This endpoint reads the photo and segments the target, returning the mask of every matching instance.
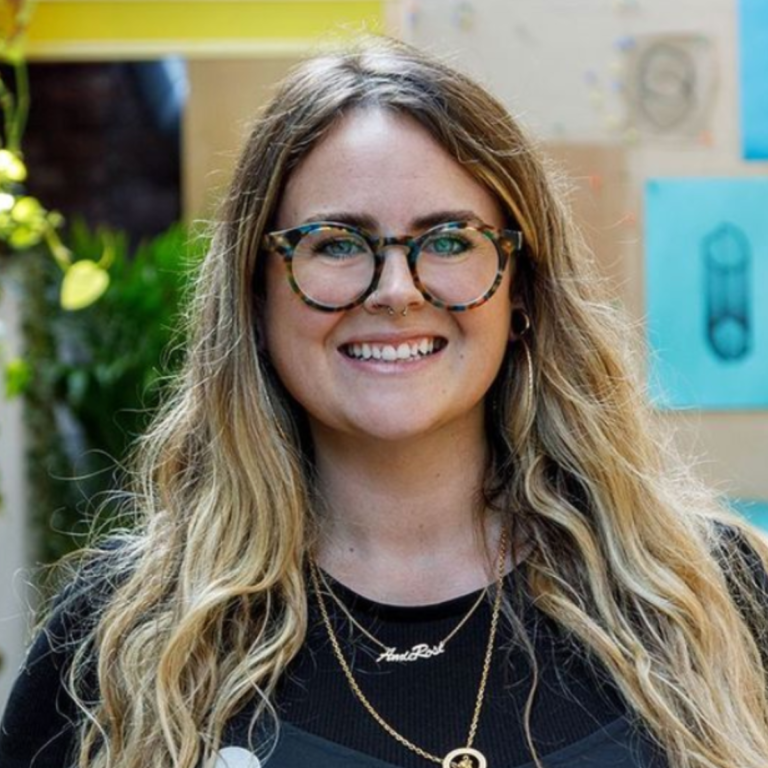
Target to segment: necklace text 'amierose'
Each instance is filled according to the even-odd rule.
[[[414,645],[410,650],[402,652],[398,652],[397,648],[388,648],[375,659],[377,663],[385,662],[396,663],[411,662],[419,660],[431,658],[443,654],[445,650],[445,643],[441,642],[433,646],[423,643]]]
[[[359,622],[331,587],[323,573],[317,565],[312,565],[328,594],[342,611],[351,624],[370,640],[381,648],[383,652],[376,658],[376,663],[402,663],[413,662],[425,659],[430,659],[443,654],[446,650],[446,645],[466,624],[484,600],[487,593],[487,589],[482,590],[476,600],[465,615],[446,637],[434,644],[424,643],[415,643],[410,650],[401,651],[382,642],[363,626]]]

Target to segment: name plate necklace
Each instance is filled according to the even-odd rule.
[[[488,643],[486,651],[474,710],[469,729],[466,746],[454,748],[443,757],[431,753],[416,745],[401,734],[382,717],[364,694],[353,674],[351,667],[345,658],[333,629],[321,589],[317,565],[310,559],[310,576],[321,614],[334,654],[354,694],[366,710],[384,731],[403,746],[427,760],[446,768],[487,768],[488,764],[486,757],[472,746],[476,736],[491,664],[501,607],[507,546],[507,531],[502,531],[499,550],[496,588]]]
[[[331,587],[321,569],[312,560],[312,567],[316,572],[326,592],[341,610],[352,625],[382,650],[381,654],[375,659],[377,663],[385,662],[390,663],[404,663],[427,659],[443,654],[447,644],[464,626],[482,603],[487,593],[487,588],[482,591],[467,613],[451,631],[447,636],[434,645],[426,643],[416,643],[409,650],[401,651],[382,642],[356,620],[349,609]]]

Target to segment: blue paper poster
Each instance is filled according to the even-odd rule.
[[[742,153],[746,160],[768,160],[768,0],[739,0],[739,31]]]
[[[768,179],[649,179],[645,191],[645,226],[647,329],[650,353],[649,368],[651,397],[660,408],[751,409],[768,407]]]

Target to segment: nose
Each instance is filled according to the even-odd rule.
[[[426,301],[414,282],[408,262],[408,250],[405,246],[397,245],[390,245],[383,249],[384,262],[376,289],[368,298],[365,303],[367,308],[374,311],[382,307],[391,307],[395,312],[400,313],[404,310],[420,306]]]
[[[366,301],[366,307],[374,311],[382,307],[388,307],[399,313],[404,310],[423,305],[426,300],[415,284],[407,259],[408,249],[403,246],[389,246],[384,249],[384,263],[376,289]]]

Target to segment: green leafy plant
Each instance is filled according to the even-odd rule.
[[[208,242],[179,225],[131,250],[126,234],[104,230],[94,231],[76,222],[66,236],[75,251],[87,259],[109,243],[111,283],[99,301],[76,313],[63,310],[56,296],[57,271],[49,259],[37,254],[24,272],[25,286],[23,330],[26,341],[25,362],[34,373],[25,388],[32,511],[36,518],[36,547],[41,561],[51,563],[78,545],[78,536],[86,532],[94,508],[120,482],[115,476],[135,437],[143,430],[161,395],[163,378],[177,368],[181,358],[179,320],[184,308],[190,270],[198,261]],[[107,528],[114,511],[107,503],[101,519]]]

